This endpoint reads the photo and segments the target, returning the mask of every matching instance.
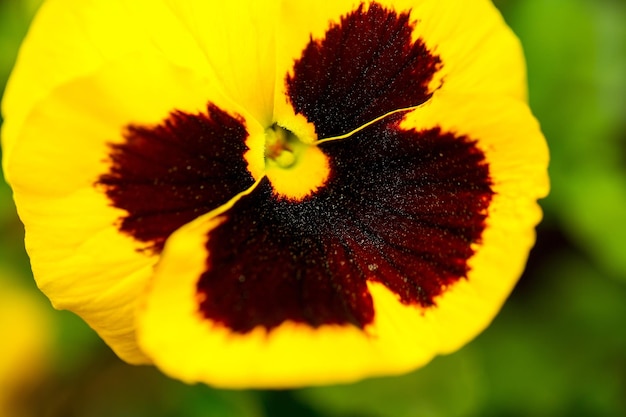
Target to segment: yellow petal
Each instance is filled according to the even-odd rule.
[[[470,270],[466,280],[459,281],[442,295],[437,301],[437,307],[425,315],[439,323],[440,352],[445,353],[452,352],[474,337],[491,322],[522,273],[528,254],[535,240],[534,228],[541,219],[541,210],[536,200],[547,195],[549,188],[547,169],[549,156],[546,144],[537,123],[524,103],[510,98],[485,95],[480,96],[441,94],[425,105],[409,114],[401,126],[406,129],[426,129],[437,128],[476,140],[477,147],[483,151],[488,165],[494,194],[487,212],[486,225],[479,243],[474,246],[475,254],[469,261]]]
[[[82,77],[95,71],[108,62],[126,58],[136,53],[154,53],[179,66],[203,71],[208,66],[196,42],[161,0],[138,0],[130,2],[119,0],[102,1],[94,0],[49,0],[44,2],[36,16],[20,51],[17,62],[7,85],[2,105],[2,111],[5,121],[2,128],[2,142],[4,158],[8,158],[22,126],[35,104],[46,97],[56,88],[78,77]]]
[[[413,15],[418,21],[414,35],[424,40],[429,49],[441,57],[443,65],[440,75],[442,85],[439,91],[454,93],[498,94],[525,100],[527,87],[524,57],[520,42],[511,29],[507,26],[499,12],[490,0],[459,0],[445,1],[429,0],[417,2],[409,0],[393,1],[400,8],[411,8]]]
[[[274,97],[275,57],[275,30],[280,23],[277,19],[278,1],[227,1],[219,3],[201,0],[187,0],[167,2],[185,27],[192,35],[203,52],[210,67],[222,86],[224,95],[248,111],[259,123],[267,128],[272,125],[272,113]]]
[[[295,61],[301,58],[306,46],[312,44],[319,45],[332,27],[341,27],[343,18],[361,7],[364,12],[371,9],[373,3],[398,16],[407,12],[410,16],[410,23],[414,24],[411,36],[414,42],[423,42],[429,54],[441,61],[428,85],[431,93],[447,92],[509,95],[515,98],[526,99],[526,84],[523,54],[519,42],[490,1],[484,0],[465,1],[461,0],[443,1],[432,0],[366,1],[341,0],[322,4],[311,0],[298,2],[284,2],[281,6],[281,23],[277,28],[277,59],[275,109],[275,119],[281,124],[288,124],[292,113],[286,81],[287,74],[293,75]],[[384,54],[362,63],[356,62],[355,49],[366,48],[358,36],[347,27],[343,36],[331,51],[332,59],[327,68],[319,69],[320,73],[344,83],[355,83],[343,86],[349,94],[368,87],[362,80],[368,80],[379,71],[383,77],[384,69],[391,64],[385,61]],[[394,21],[374,21],[368,36],[376,38],[390,31]],[[324,94],[337,94],[337,100],[347,99],[343,91],[326,90]],[[381,41],[380,45],[370,47],[379,54],[388,45]],[[396,109],[386,108],[372,115],[370,120]],[[374,100],[380,92],[380,88],[369,91],[370,100]],[[348,100],[344,112],[351,111],[355,104]],[[318,82],[322,91],[328,80],[322,77]],[[357,68],[354,81],[347,74]],[[310,63],[318,66],[326,64],[321,61]],[[366,74],[369,76],[356,79],[357,74]],[[333,135],[348,134],[347,130]],[[410,106],[422,104],[417,101]],[[391,79],[395,74],[385,76]],[[320,139],[327,138],[322,134]]]
[[[391,313],[378,315],[374,324],[365,332],[351,326],[326,325],[315,329],[299,323],[285,322],[268,333],[262,328],[257,328],[246,334],[240,334],[201,316],[198,310],[197,280],[206,268],[205,242],[208,231],[220,224],[221,218],[212,214],[199,219],[176,232],[169,241],[145,299],[138,323],[141,346],[159,368],[169,375],[190,383],[199,381],[221,387],[237,388],[250,387],[268,387],[279,388],[311,384],[352,381],[370,375],[397,373],[426,362],[435,352],[437,341],[429,337],[437,331],[437,323],[420,320],[420,310],[402,311],[402,325],[408,312],[413,321],[399,330],[395,321],[398,308],[395,297],[375,283],[370,286],[378,301],[376,309],[384,309],[387,303],[396,308]],[[411,340],[419,339],[420,343],[411,345]],[[406,357],[409,347],[412,353]],[[411,339],[404,338],[411,333]]]
[[[104,64],[95,74],[82,78],[77,78],[57,88],[35,106],[19,134],[13,140],[12,153],[5,157],[6,176],[13,188],[19,214],[26,227],[26,242],[37,283],[58,308],[70,309],[83,317],[121,357],[130,362],[148,361],[137,349],[134,339],[134,311],[136,300],[152,271],[152,266],[159,257],[150,251],[140,250],[147,245],[119,231],[119,222],[127,213],[113,206],[103,187],[95,185],[98,179],[110,169],[110,143],[122,143],[124,129],[130,123],[149,126],[159,123],[175,109],[192,113],[205,111],[208,97],[219,103],[221,98],[209,80],[187,69],[173,65],[157,56],[136,53],[120,61]]]

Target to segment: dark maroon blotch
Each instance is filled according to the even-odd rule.
[[[432,94],[428,87],[435,74],[442,66],[440,58],[429,51],[421,40],[413,41],[412,36],[415,25],[411,20],[409,12],[399,13],[385,8],[377,3],[372,3],[367,10],[363,4],[356,10],[343,17],[339,23],[330,26],[323,39],[317,40],[312,39],[303,51],[302,57],[295,62],[292,75],[288,75],[286,80],[289,99],[298,113],[302,113],[315,127],[319,138],[325,138],[345,134],[371,121],[392,111],[419,105],[425,102]]]
[[[375,314],[372,299],[366,283],[370,280],[380,282],[393,292],[403,304],[427,308],[434,305],[438,296],[469,272],[468,260],[473,254],[472,244],[480,242],[492,193],[488,164],[473,140],[437,129],[422,131],[400,129],[403,114],[397,113],[362,130],[348,139],[323,143],[320,147],[330,160],[330,176],[326,184],[314,194],[298,202],[276,196],[266,179],[250,194],[240,199],[224,216],[224,222],[209,233],[207,270],[197,284],[198,292],[203,295],[199,310],[204,316],[237,332],[246,333],[258,326],[270,330],[289,320],[315,327],[323,325],[353,325],[361,329],[373,321]],[[322,40],[311,40],[286,80],[289,98],[296,110],[314,124],[321,138],[347,133],[389,112],[422,104],[433,94],[427,87],[442,64],[439,58],[429,52],[421,41],[413,42],[410,37],[414,27],[408,12],[399,14],[374,3],[368,8],[362,5],[331,26]]]
[[[467,260],[473,255],[472,243],[479,242],[491,196],[489,173],[483,155],[471,140],[435,129],[421,132],[400,130],[396,124],[387,122],[374,125],[349,140],[329,142],[321,145],[331,164],[331,175],[326,186],[299,203],[273,195],[270,183],[265,181],[249,195],[241,199],[225,215],[225,221],[208,235],[207,249],[210,255],[206,270],[198,283],[198,291],[205,295],[199,309],[203,315],[235,331],[245,333],[258,325],[270,330],[287,320],[305,323],[314,327],[326,324],[365,326],[375,318],[372,300],[366,285],[368,279],[382,283],[397,295],[402,303],[429,308],[446,288],[468,274]]]
[[[330,176],[326,184],[314,194],[298,202],[276,196],[266,179],[250,194],[240,199],[224,216],[224,222],[209,233],[207,270],[198,282],[198,293],[203,294],[200,311],[204,316],[237,332],[246,333],[258,326],[270,330],[289,320],[313,326],[351,324],[362,329],[374,319],[373,301],[366,285],[367,280],[380,282],[397,295],[400,302],[426,308],[435,304],[437,296],[468,273],[467,261],[473,254],[472,244],[480,241],[492,193],[488,167],[483,154],[472,140],[436,129],[424,131],[403,130],[398,127],[403,115],[398,113],[372,125],[346,140],[328,142],[319,146],[329,158]],[[411,36],[414,26],[408,13],[398,14],[375,3],[366,9],[363,5],[331,26],[322,40],[311,40],[286,80],[289,98],[296,110],[314,124],[321,138],[347,133],[391,111],[423,104],[431,95],[428,86],[441,65],[440,59],[429,52],[421,41],[413,42]]]
[[[126,142],[111,145],[111,156],[112,164],[109,172],[99,178],[98,184],[103,185],[113,206],[126,210],[128,214],[121,219],[120,230],[149,245],[150,249],[160,253],[166,240],[173,231],[204,213],[218,207],[254,183],[243,156],[247,149],[245,142],[247,133],[243,119],[229,114],[210,104],[206,114],[190,114],[175,110],[162,124],[150,127],[130,125],[124,135]]]

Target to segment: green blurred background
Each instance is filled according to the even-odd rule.
[[[151,367],[133,367],[120,362],[82,321],[70,313],[54,311],[35,287],[23,247],[23,229],[15,213],[9,188],[0,177],[0,291],[17,288],[35,299],[52,322],[51,348],[46,349],[48,365],[12,394],[12,411],[0,411],[0,417],[106,417],[224,416],[241,417],[321,416],[354,417],[570,416],[626,416],[626,3],[622,0],[500,0],[496,3],[525,46],[528,64],[531,106],[540,121],[551,148],[552,195],[541,202],[546,213],[526,272],[505,307],[489,329],[458,353],[436,359],[423,369],[402,377],[373,379],[351,385],[283,391],[229,391],[186,385],[166,378]],[[20,43],[40,0],[0,0],[0,90],[4,87]],[[0,347],[13,337],[2,328]]]

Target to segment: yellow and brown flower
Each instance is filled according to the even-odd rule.
[[[267,1],[48,0],[42,7],[25,42],[4,99],[3,165],[27,232],[27,245],[37,282],[56,306],[79,313],[125,361],[154,364],[173,377],[231,387],[257,386],[278,387],[354,380],[366,376],[404,372],[463,345],[489,324],[520,275],[541,216],[536,200],[547,193],[547,148],[526,103],[524,63],[518,42],[491,3],[483,0]]]

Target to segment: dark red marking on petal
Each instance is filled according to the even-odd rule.
[[[433,306],[437,296],[468,273],[467,261],[474,253],[471,244],[479,243],[492,193],[488,167],[483,154],[469,138],[434,129],[420,132],[399,130],[397,118],[370,126],[348,140],[332,141],[319,145],[329,157],[331,172],[326,185],[299,203],[273,195],[269,182],[264,181],[249,195],[244,197],[224,214],[224,222],[209,233],[207,244],[208,255],[207,270],[196,285],[202,300],[199,307],[201,314],[237,332],[245,333],[259,325],[270,331],[288,319],[315,327],[326,324],[365,326],[374,319],[373,303],[366,284],[367,279],[382,283],[395,294],[402,303],[425,307]]]
[[[410,20],[410,12],[400,13],[385,8],[373,2],[368,9],[363,5],[342,18],[340,23],[331,25],[322,40],[310,40],[301,57],[294,63],[293,73],[286,78],[288,96],[297,113],[302,113],[316,128],[318,137],[325,138],[348,133],[364,124],[392,111],[422,104],[433,94],[427,87],[442,64],[440,58],[429,51],[421,40],[413,41],[411,36],[416,24]]]
[[[210,103],[206,114],[189,114],[179,111],[172,112],[170,116],[159,125],[150,127],[129,125],[124,134],[126,142],[111,145],[111,167],[108,173],[100,177],[97,183],[105,186],[107,195],[113,206],[129,211],[119,225],[121,231],[129,234],[139,241],[148,243],[153,250],[160,252],[166,240],[173,231],[204,213],[216,208],[225,203],[238,193],[250,187],[255,181],[248,171],[243,155],[248,149],[244,142],[248,135],[243,119],[229,114]]]
[[[198,283],[198,291],[205,296],[200,306],[202,314],[239,332],[247,332],[259,325],[271,330],[286,320],[307,323],[314,326],[330,323],[342,324],[348,322],[360,327],[372,320],[372,301],[365,284],[365,278],[359,271],[341,264],[347,260],[340,240],[333,236],[321,240],[320,231],[303,223],[313,219],[315,206],[294,204],[275,198],[268,180],[264,179],[252,193],[238,201],[233,209],[229,210],[225,222],[212,231],[207,245],[210,255],[208,272],[204,273]],[[333,215],[323,211],[315,214],[321,218]]]

